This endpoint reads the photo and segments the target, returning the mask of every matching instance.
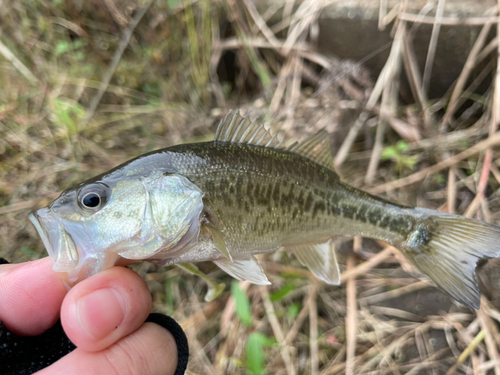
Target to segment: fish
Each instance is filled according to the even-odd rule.
[[[144,154],[64,191],[49,206],[31,212],[29,217],[37,230],[53,262],[53,270],[60,273],[70,285],[122,262],[148,261],[161,266],[180,265],[196,274],[189,264],[211,261],[232,277],[260,285],[271,284],[255,255],[275,252],[282,248],[291,253],[320,280],[332,285],[340,285],[340,273],[332,236],[360,236],[382,240],[400,250],[409,261],[439,287],[464,305],[478,309],[481,299],[475,268],[487,259],[500,257],[500,227],[474,219],[426,208],[400,205],[369,194],[344,183],[335,171],[328,132],[322,130],[301,141],[287,146],[258,121],[235,111],[228,114],[219,124],[213,141],[178,145]]]

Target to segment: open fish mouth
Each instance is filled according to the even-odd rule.
[[[44,208],[39,210],[31,212],[29,215],[30,221],[32,222],[40,236],[46,248],[53,263],[53,270],[57,272],[69,272],[78,266],[79,258],[77,249],[75,243],[72,238],[64,229],[58,217],[48,208]]]

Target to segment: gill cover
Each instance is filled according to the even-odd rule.
[[[146,193],[145,207],[141,230],[131,239],[122,245],[118,254],[123,258],[135,260],[142,260],[153,257],[157,259],[156,255],[160,252],[165,256],[172,251],[178,249],[180,244],[185,245],[198,237],[199,231],[199,219],[203,206],[203,194],[199,188],[187,179],[179,175],[161,175],[163,176],[142,180]]]

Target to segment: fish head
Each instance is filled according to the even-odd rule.
[[[34,211],[30,215],[30,219],[39,233],[53,263],[53,270],[63,274],[65,281],[71,285],[103,270],[111,267],[124,258],[129,264],[150,258],[158,259],[158,252],[164,258],[196,239],[199,233],[200,214],[203,208],[202,193],[200,189],[184,177],[177,175],[162,175],[151,177],[127,178],[100,180],[90,180],[64,192],[47,207]]]

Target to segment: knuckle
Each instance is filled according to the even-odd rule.
[[[153,343],[138,330],[134,333],[119,341],[105,351],[105,360],[108,365],[110,370],[110,374],[115,375],[128,375],[151,374],[150,364],[148,358],[152,350],[151,346]]]

